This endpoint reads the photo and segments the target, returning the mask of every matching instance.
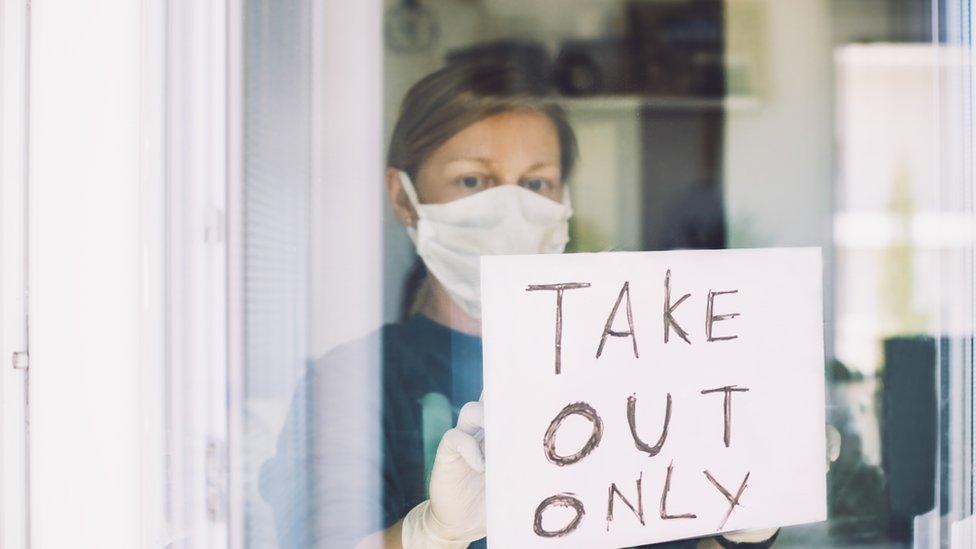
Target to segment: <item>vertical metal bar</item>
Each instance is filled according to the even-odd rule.
[[[940,446],[946,453],[939,456],[941,482],[940,513],[944,517],[941,541],[945,545],[949,540],[947,525],[963,519],[973,513],[974,469],[973,450],[973,331],[976,325],[976,252],[971,242],[967,247],[943,251],[940,302],[943,311],[939,335],[946,339],[946,345],[940,345],[940,362],[947,366],[940,369],[940,387],[944,396],[940,402],[948,411],[939,430]],[[939,174],[940,214],[967,219],[972,232],[976,211],[974,197],[974,96],[976,76],[971,68],[974,24],[971,0],[932,0],[932,36],[939,53],[938,98],[936,109],[940,117],[938,154],[941,168]]]
[[[166,252],[166,344],[167,470],[168,478],[167,511],[171,530],[192,533],[181,541],[183,547],[223,547],[228,545],[227,505],[228,454],[227,315],[227,246],[225,217],[227,193],[227,45],[228,3],[179,0],[167,3],[166,60],[166,203],[167,207]]]
[[[245,396],[244,385],[244,245],[243,210],[244,206],[243,147],[244,125],[244,13],[243,0],[227,0],[226,9],[226,179],[226,260],[227,384],[228,460],[228,548],[240,549],[246,546],[245,491],[244,400]]]

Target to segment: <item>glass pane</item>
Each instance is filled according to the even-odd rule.
[[[275,483],[265,486],[260,484],[261,466],[275,455],[278,436],[283,429],[302,430],[307,423],[304,394],[295,394],[295,414],[287,414],[297,380],[302,377],[309,355],[309,229],[311,96],[309,2],[299,0],[273,3],[250,1],[244,2],[244,102],[243,267],[244,395],[242,451],[244,455],[244,539],[253,547],[275,546],[276,540],[273,505],[284,506],[288,515],[299,516],[307,509],[307,468],[296,463],[282,469]],[[294,438],[277,451],[304,455],[307,450],[305,437]],[[278,526],[280,535],[287,536],[287,525]],[[282,498],[279,487],[291,490]]]
[[[944,546],[973,513],[973,238],[971,18],[969,2],[817,0],[599,0],[447,2],[393,1],[367,8],[332,8],[311,0],[249,1],[245,2],[245,109],[244,254],[245,398],[243,423],[244,541],[253,547],[351,546],[384,530],[397,542],[425,510],[438,443],[459,418],[462,406],[481,395],[481,346],[476,277],[469,259],[480,254],[814,246],[823,248],[827,393],[828,521],[778,530],[775,547]],[[567,244],[547,233],[536,241],[498,244],[500,234],[471,229],[495,211],[466,199],[495,188],[539,194],[553,213],[572,203]],[[707,538],[672,545],[710,547],[725,541]],[[440,512],[464,511],[464,498],[451,500]],[[478,517],[462,517],[461,523],[477,531]],[[561,229],[560,213],[545,219]]]

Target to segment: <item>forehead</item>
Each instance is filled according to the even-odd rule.
[[[447,162],[467,158],[488,158],[496,161],[519,162],[558,161],[559,152],[558,134],[555,126],[546,114],[534,111],[510,111],[485,118],[468,126],[450,138],[433,153],[429,160],[433,162]]]

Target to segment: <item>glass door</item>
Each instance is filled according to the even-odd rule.
[[[424,306],[425,270],[391,195],[390,168],[420,169],[397,164],[397,128],[423,77],[443,68],[471,62],[513,64],[565,111],[579,148],[579,160],[567,182],[574,206],[567,252],[816,246],[824,250],[827,422],[824,428],[829,454],[827,522],[781,529],[774,546],[965,547],[973,519],[973,352],[974,300],[972,15],[969,2],[696,0],[418,2],[391,0],[341,8],[313,0],[275,4],[244,2],[240,264],[230,275],[240,289],[241,352],[239,461],[245,545],[340,543],[398,523],[385,483],[393,470],[424,469],[426,439],[417,436],[415,464],[384,446],[393,435],[381,411],[410,384],[383,378],[401,333],[412,334]],[[443,343],[451,357],[465,351],[457,329]],[[335,455],[336,445],[360,454],[357,466]],[[453,402],[443,402],[447,424],[454,420]],[[332,493],[353,490],[341,507]]]

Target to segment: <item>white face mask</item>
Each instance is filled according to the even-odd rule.
[[[480,289],[479,268],[481,255],[500,255],[562,253],[568,240],[568,220],[572,214],[568,190],[564,187],[562,204],[517,185],[501,185],[444,204],[420,204],[408,174],[400,170],[399,175],[408,198],[418,215],[417,227],[407,230],[427,268],[444,287],[455,302],[472,317],[480,320]]]

